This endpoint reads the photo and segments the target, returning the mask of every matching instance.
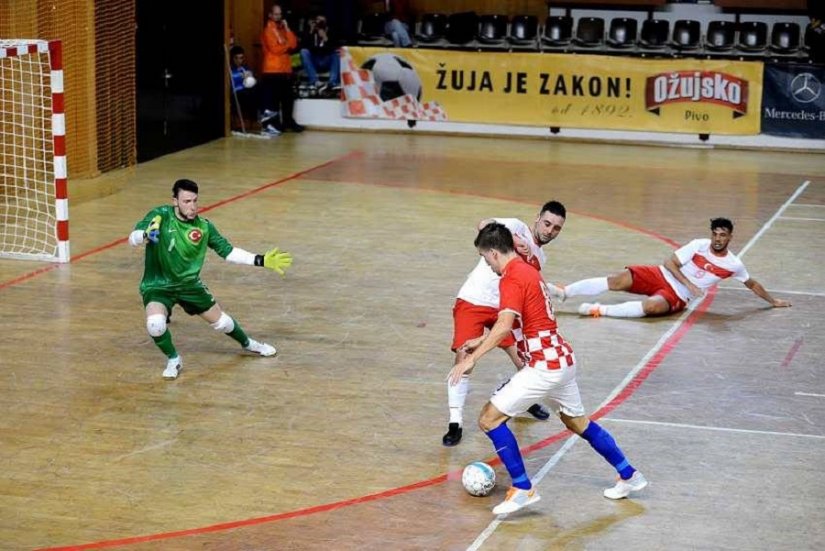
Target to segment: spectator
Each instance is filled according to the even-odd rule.
[[[318,70],[329,70],[328,86],[333,90],[340,90],[340,63],[338,55],[338,44],[327,24],[327,19],[323,15],[319,15],[309,21],[309,27],[302,39],[301,59],[303,67],[307,74],[309,85],[320,93],[327,87],[319,81]]]
[[[395,47],[410,47],[412,43],[409,32],[408,21],[410,21],[409,0],[384,0],[386,10],[389,15],[389,19],[385,26],[385,32],[392,41]]]
[[[264,134],[276,135],[280,133],[273,127],[267,123],[278,114],[269,110],[259,113],[260,98],[259,93],[259,87],[253,73],[247,64],[243,47],[235,45],[230,49],[230,65],[232,92],[241,117],[248,120],[258,120],[264,128]]]
[[[811,60],[817,63],[825,63],[825,3],[821,0],[808,0],[808,9],[810,20],[809,27],[807,32],[808,42]]]
[[[262,103],[264,108],[274,112],[280,111],[281,117],[281,123],[279,127],[275,121],[270,124],[276,130],[290,130],[301,133],[305,128],[293,119],[294,89],[292,67],[290,53],[297,48],[298,42],[296,37],[283,17],[282,9],[279,4],[273,4],[268,15],[268,20],[261,36],[261,42],[263,49],[262,80]]]

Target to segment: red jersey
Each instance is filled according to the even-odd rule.
[[[520,354],[528,359],[528,365],[535,368],[554,369],[572,366],[575,362],[572,347],[557,332],[557,324],[545,282],[538,271],[518,256],[505,267],[499,283],[500,295],[500,310],[516,314],[513,332]]]

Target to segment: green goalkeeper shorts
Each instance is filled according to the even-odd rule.
[[[174,305],[179,304],[188,315],[198,315],[210,309],[216,302],[213,296],[206,286],[202,283],[197,283],[188,288],[177,290],[160,289],[154,288],[145,290],[142,294],[144,307],[151,302],[161,303],[166,307],[168,312],[171,312]]]

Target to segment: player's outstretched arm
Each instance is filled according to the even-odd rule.
[[[786,300],[774,298],[759,282],[751,278],[747,280],[744,284],[747,287],[758,296],[775,307],[790,307],[791,303]]]
[[[254,254],[237,247],[234,247],[226,257],[226,261],[233,263],[249,265],[260,266],[270,269],[282,276],[285,276],[285,271],[292,265],[293,259],[290,253],[281,250],[277,248],[272,249],[263,254]]]

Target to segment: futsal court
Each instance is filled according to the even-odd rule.
[[[70,182],[71,263],[65,265],[9,260],[0,261],[1,409],[0,549],[279,550],[824,549],[825,545],[825,317],[825,161],[824,155],[483,138],[309,131],[272,140],[223,139],[90,180]],[[555,305],[561,333],[574,345],[584,406],[614,435],[629,459],[651,482],[636,498],[612,502],[601,496],[616,474],[586,443],[564,431],[560,421],[510,420],[542,501],[498,520],[490,511],[503,498],[510,479],[474,419],[491,392],[512,373],[506,354],[493,350],[476,368],[466,411],[464,439],[455,449],[440,444],[447,422],[445,379],[451,365],[452,308],[456,292],[479,259],[473,245],[478,220],[495,216],[533,221],[540,205],[551,198],[565,203],[569,213],[561,237],[547,246],[546,280],[565,283],[618,271],[628,264],[662,263],[680,243],[709,235],[709,218],[723,216],[735,221],[732,249],[772,295],[792,301],[790,309],[772,309],[738,282],[727,281],[682,315],[636,320],[582,318],[576,313],[579,297]],[[284,279],[267,270],[228,264],[210,253],[202,276],[222,306],[254,338],[275,344],[280,352],[273,359],[247,355],[231,340],[176,308],[169,327],[185,365],[177,381],[162,380],[165,359],[147,335],[138,287],[143,267],[143,250],[130,248],[125,238],[147,211],[171,200],[171,184],[181,177],[199,182],[201,211],[236,246],[258,253],[278,245],[296,258]],[[478,459],[493,462],[499,481],[490,497],[470,497],[459,480],[463,466]],[[604,303],[622,302],[629,296],[615,293],[598,297]]]

